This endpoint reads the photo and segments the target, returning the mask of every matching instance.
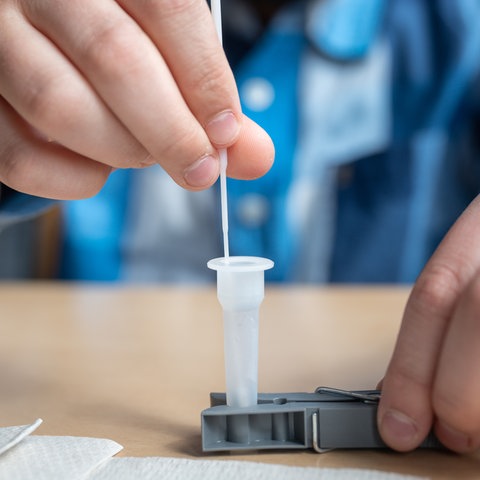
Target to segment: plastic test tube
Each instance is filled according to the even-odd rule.
[[[213,259],[208,262],[208,267],[217,271],[217,295],[223,310],[226,389],[226,395],[227,405],[234,407],[247,407],[257,404],[258,370],[258,331],[259,309],[264,297],[264,271],[273,267],[273,262],[267,258],[234,256]]]

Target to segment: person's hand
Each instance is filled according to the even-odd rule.
[[[406,307],[402,324],[393,355],[382,385],[382,396],[378,412],[378,423],[381,436],[388,445],[399,451],[408,451],[418,446],[432,427],[438,438],[446,447],[457,452],[470,452],[480,448],[480,230],[480,197],[477,197],[453,226],[426,266],[415,284]]]
[[[0,4],[0,181],[17,190],[41,196],[64,199],[82,198],[93,195],[102,187],[112,168],[141,167],[159,163],[180,186],[192,190],[200,190],[212,186],[219,174],[218,148],[229,147],[229,176],[247,179],[259,177],[267,171],[273,160],[273,147],[267,134],[242,114],[234,79],[220,44],[205,0],[81,0],[3,0]]]

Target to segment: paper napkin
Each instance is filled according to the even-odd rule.
[[[0,479],[17,480],[85,480],[91,471],[120,451],[123,447],[112,440],[93,438],[62,436],[41,436],[35,435],[24,438],[21,442],[4,453],[0,457]]]
[[[266,480],[417,480],[421,477],[409,476],[372,470],[361,469],[297,467],[231,460],[196,460],[176,458],[150,457],[112,458],[123,447],[112,440],[82,437],[30,435],[41,423],[40,419],[30,425],[0,428],[0,479],[17,480],[185,480]]]
[[[295,467],[239,461],[192,460],[187,459],[152,457],[136,458],[123,457],[111,459],[93,472],[87,480],[195,480],[303,480],[417,480],[421,477],[408,476],[371,470],[355,469],[343,469],[303,467]]]
[[[42,419],[37,419],[35,422],[29,425],[16,426],[0,428],[0,455],[4,453],[11,448],[16,445],[38,428],[38,426],[42,423]]]

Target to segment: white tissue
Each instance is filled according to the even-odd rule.
[[[112,440],[93,438],[62,436],[27,436],[23,441],[0,456],[0,478],[11,480],[85,480],[90,472],[123,448]]]
[[[184,480],[269,480],[419,480],[419,477],[362,469],[295,467],[240,461],[198,460],[156,457],[111,458],[121,450],[122,446],[112,440],[86,437],[28,435],[40,425],[40,419],[30,425],[0,428],[0,479],[17,480]]]
[[[0,455],[1,455],[11,448],[16,445],[38,428],[38,426],[42,423],[42,419],[37,419],[33,424],[27,425],[7,427],[0,428]]]
[[[277,480],[416,480],[421,477],[408,476],[371,470],[355,469],[343,469],[303,467],[295,467],[238,461],[195,460],[157,457],[133,458],[124,457],[112,459],[104,464],[89,476],[88,480],[184,480]]]

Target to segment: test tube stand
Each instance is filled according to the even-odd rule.
[[[361,391],[348,391],[322,387],[311,393],[282,393],[258,394],[258,405],[242,408],[226,406],[226,397],[224,393],[210,393],[211,407],[201,413],[202,430],[202,449],[206,452],[278,449],[312,449],[319,453],[335,449],[388,448],[379,435],[376,420],[376,415],[380,392],[375,390]],[[431,432],[420,446],[423,448],[444,448]]]

